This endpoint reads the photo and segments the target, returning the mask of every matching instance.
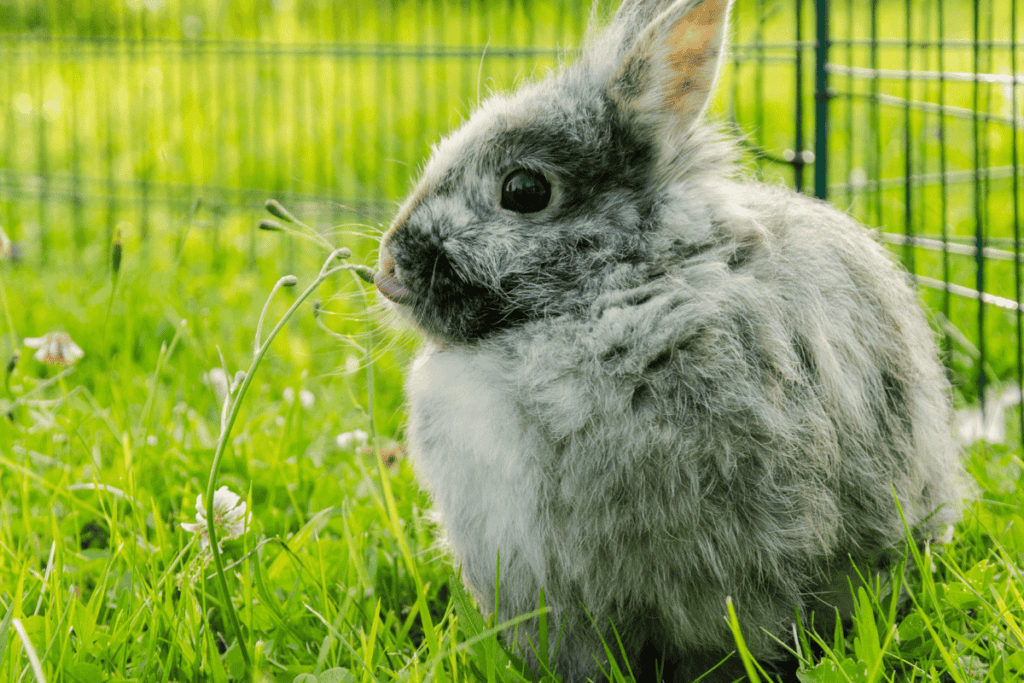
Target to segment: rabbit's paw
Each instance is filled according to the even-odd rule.
[[[593,350],[605,369],[624,374],[644,374],[666,366],[677,353],[683,353],[707,330],[706,317],[709,312],[707,304],[702,302],[690,291],[677,287],[666,291],[665,285],[640,287],[607,297],[608,303],[614,303],[603,310],[593,328]]]
[[[624,308],[639,306],[649,302],[653,299],[663,295],[672,294],[683,294],[680,283],[662,278],[630,288],[608,291],[603,293],[597,297],[591,306],[590,311],[592,318],[598,319],[610,311],[617,311]]]

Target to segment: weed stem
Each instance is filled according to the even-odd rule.
[[[17,355],[18,344],[17,335],[14,326],[12,316],[11,316],[7,300],[5,288],[2,277],[0,277],[0,302],[2,302],[5,316],[7,321],[11,344],[12,353]]]
[[[220,464],[234,423],[247,390],[259,365],[273,340],[303,302],[329,277],[343,270],[352,270],[358,267],[351,264],[332,266],[335,260],[347,258],[351,255],[349,249],[335,249],[326,260],[317,277],[296,299],[271,331],[265,341],[260,342],[261,326],[270,300],[281,286],[292,286],[298,281],[292,276],[285,276],[279,280],[269,294],[257,328],[254,358],[234,396],[229,398],[230,408],[222,426],[221,432],[212,461],[209,480],[205,498],[205,507],[207,511],[207,529],[211,552],[223,597],[224,607],[227,612],[229,621],[237,639],[244,663],[247,681],[252,678],[252,663],[239,620],[231,599],[217,538],[216,519],[214,497]]]
[[[288,275],[282,277],[276,282],[267,298],[263,308],[258,322],[254,339],[254,356],[258,354],[261,346],[261,336],[263,323],[271,301],[278,290],[283,287],[294,287],[297,283],[297,278],[293,275]]]

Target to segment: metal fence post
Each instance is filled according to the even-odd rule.
[[[816,0],[816,37],[815,56],[816,60],[815,123],[814,195],[823,200],[827,198],[828,190],[827,182],[828,160],[828,107],[830,98],[827,66],[830,45],[829,28],[829,0]]]

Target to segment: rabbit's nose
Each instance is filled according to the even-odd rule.
[[[396,263],[387,246],[388,239],[393,232],[393,230],[385,234],[380,246],[377,272],[374,277],[374,283],[380,292],[387,298],[396,303],[403,303],[408,301],[409,291],[399,280]]]
[[[390,252],[389,245],[392,238],[401,225],[395,224],[386,231],[381,238],[378,256],[378,272],[385,273],[394,276],[395,274],[396,263]]]
[[[385,242],[382,242],[379,252],[378,265],[378,272],[388,274],[394,276],[396,265],[395,261],[387,247]]]

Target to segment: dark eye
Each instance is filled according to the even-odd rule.
[[[551,196],[551,189],[550,184],[542,174],[524,169],[519,169],[509,174],[505,179],[502,187],[501,204],[502,208],[520,213],[534,213],[542,210],[549,204]]]

